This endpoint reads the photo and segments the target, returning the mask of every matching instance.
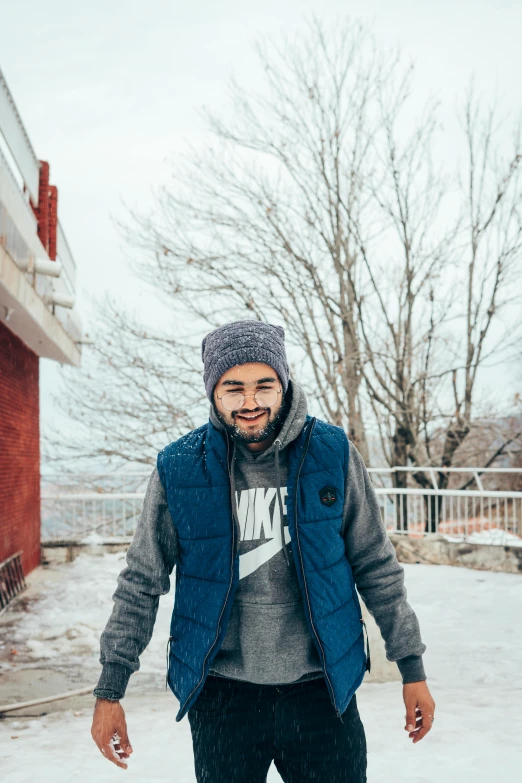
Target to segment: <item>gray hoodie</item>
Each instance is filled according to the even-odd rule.
[[[306,397],[297,382],[290,382],[291,406],[276,442],[263,452],[254,455],[238,440],[235,445],[233,467],[237,515],[241,533],[239,546],[240,579],[224,641],[209,670],[215,675],[264,684],[280,684],[322,676],[320,661],[306,622],[301,591],[297,579],[286,519],[287,446],[300,434],[307,412]],[[151,476],[136,533],[127,553],[127,566],[119,575],[112,614],[101,637],[102,673],[94,694],[103,698],[118,699],[123,697],[131,673],[139,668],[139,657],[151,638],[160,595],[169,593],[171,574],[177,559],[177,536],[158,474],[155,469]],[[426,679],[422,659],[426,647],[421,638],[417,617],[407,601],[403,570],[382,522],[376,495],[359,452],[350,444],[342,534],[358,591],[378,624],[385,643],[387,659],[397,662],[404,683]],[[210,419],[217,428],[223,427],[211,407]],[[279,483],[283,512],[282,526],[277,493]],[[283,544],[282,529],[288,557],[287,563]]]

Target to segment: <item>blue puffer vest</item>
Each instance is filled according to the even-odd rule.
[[[159,475],[165,490],[170,513],[176,524],[179,540],[179,557],[176,569],[175,601],[169,638],[167,682],[181,704],[175,721],[180,721],[198,697],[210,667],[224,638],[239,579],[238,530],[232,514],[230,479],[230,455],[232,450],[228,437],[209,422],[172,443],[159,453],[157,463]],[[349,457],[349,443],[342,429],[307,416],[301,434],[288,445],[287,509],[289,530],[299,583],[302,591],[307,622],[318,651],[331,699],[338,716],[342,715],[369,667],[369,655],[365,651],[361,609],[341,533],[345,480]]]

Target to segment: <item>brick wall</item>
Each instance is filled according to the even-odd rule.
[[[39,438],[39,359],[23,342],[10,331],[4,323],[0,321],[0,562],[18,550],[23,550],[22,564],[26,574],[40,563],[40,461]]]

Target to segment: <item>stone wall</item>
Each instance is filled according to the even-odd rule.
[[[419,538],[398,534],[390,534],[390,538],[394,544],[399,562],[459,566],[481,570],[498,571],[522,574],[522,546],[506,546],[447,541],[442,535],[434,534],[423,538]]]

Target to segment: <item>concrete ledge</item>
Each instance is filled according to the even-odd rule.
[[[396,550],[398,561],[406,563],[417,563],[439,565],[451,565],[476,569],[522,574],[522,547],[480,544],[447,541],[444,537],[438,534],[433,534],[420,538],[397,534],[388,535]],[[126,552],[133,538],[119,538],[100,542],[79,541],[75,539],[43,541],[41,545],[42,565],[56,563],[72,562],[79,554],[86,553],[96,556],[100,556],[106,553]]]
[[[132,540],[131,538],[119,538],[112,541],[105,541],[98,543],[84,542],[76,540],[63,540],[43,541],[41,544],[41,565],[46,565],[73,562],[80,554],[84,553],[96,556],[101,556],[107,553],[126,552]]]
[[[415,538],[407,535],[395,534],[390,534],[390,539],[395,546],[397,557],[400,562],[458,566],[482,570],[522,574],[522,547],[467,543],[447,541],[442,535],[433,534],[423,538]]]
[[[37,356],[52,359],[61,363],[80,367],[81,355],[77,345],[28,281],[25,274],[16,264],[4,248],[0,245],[0,305],[12,310],[8,323],[9,329],[21,339]]]
[[[388,535],[396,550],[398,561],[406,563],[417,563],[439,565],[450,565],[483,570],[522,574],[522,547],[480,544],[447,541],[442,535],[434,534],[421,538],[398,534]],[[41,545],[42,565],[49,564],[71,562],[81,553],[100,556],[106,553],[126,552],[133,538],[119,538],[100,542],[79,541],[75,539],[43,541]]]

